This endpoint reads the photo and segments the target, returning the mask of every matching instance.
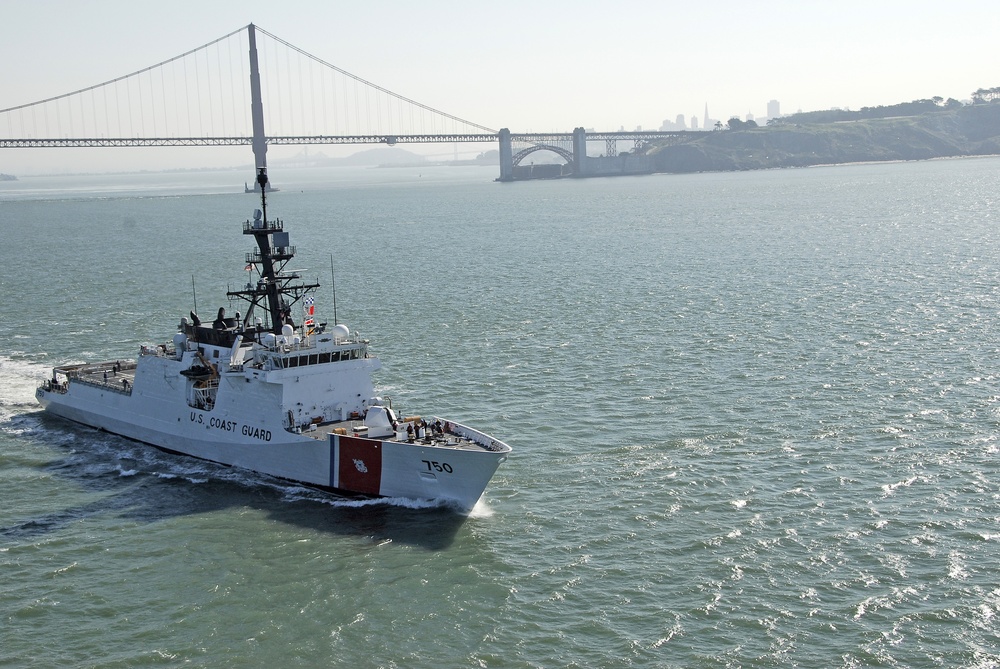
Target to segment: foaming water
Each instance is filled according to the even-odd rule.
[[[516,448],[469,516],[414,500],[348,500],[238,470],[193,461],[39,415],[32,392],[56,362],[132,356],[142,343],[166,340],[190,305],[189,273],[196,272],[199,304],[215,302],[242,270],[239,225],[254,205],[241,194],[179,198],[124,192],[67,200],[60,195],[0,199],[16,249],[0,292],[5,350],[0,360],[0,467],[6,497],[0,512],[0,560],[11,587],[0,590],[5,633],[0,664],[75,665],[330,663],[354,666],[996,666],[1000,595],[994,574],[1000,546],[997,484],[1000,255],[995,204],[1000,160],[983,159],[755,173],[497,184],[468,175],[389,183],[385,172],[326,188],[314,177],[269,199],[293,235],[306,276],[328,281],[330,252],[336,256],[339,319],[370,338],[385,367],[376,380],[397,406],[449,416],[496,434]]]
[[[43,379],[51,372],[49,368],[36,363],[20,359],[13,359],[4,355],[0,355],[0,376],[3,380],[0,390],[0,421],[6,421],[15,416],[25,413],[26,409],[38,408],[34,398],[35,391],[39,383]]]

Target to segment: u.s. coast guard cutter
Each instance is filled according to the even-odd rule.
[[[280,220],[267,218],[265,169],[258,173],[262,207],[242,230],[256,239],[257,248],[246,255],[247,267],[259,270],[258,280],[226,295],[249,303],[246,315],[227,318],[222,308],[212,324],[203,324],[195,313],[183,319],[171,343],[142,347],[136,362],[115,361],[57,366],[35,395],[48,413],[174,452],[344,493],[375,496],[441,500],[467,513],[476,504],[493,474],[511,450],[507,444],[467,426],[435,416],[400,416],[376,394],[370,374],[380,368],[380,361],[368,352],[368,343],[339,323],[331,328],[315,323],[312,295],[320,284],[303,284],[296,272],[283,269],[295,253]],[[291,314],[298,303],[302,309],[301,323],[295,324]]]

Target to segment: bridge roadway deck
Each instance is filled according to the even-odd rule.
[[[185,146],[250,146],[253,142],[253,136],[239,137],[186,137],[140,138],[136,137],[66,138],[0,138],[0,148],[46,148],[122,147]],[[498,133],[463,133],[452,134],[384,135],[379,134],[350,136],[338,135],[292,136],[275,136],[265,138],[268,145],[356,144],[388,144],[455,143],[492,143],[498,140]],[[690,131],[632,131],[628,132],[591,132],[586,134],[587,141],[615,140],[629,140],[638,141],[691,136]],[[573,133],[510,133],[511,141],[538,143],[572,141]]]

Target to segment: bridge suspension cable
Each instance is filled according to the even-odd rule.
[[[101,146],[233,145],[252,135],[248,53],[250,26],[246,26],[181,54],[123,76],[38,101],[0,108],[0,148],[18,147]],[[496,131],[399,94],[340,68],[256,26],[260,41],[260,64],[266,136],[284,144],[303,143],[349,143],[349,137],[359,137],[358,143],[369,143],[374,136],[384,143],[394,144],[397,137],[432,137],[485,135],[496,135]]]
[[[194,54],[226,40],[246,30],[246,26],[196,48],[156,64],[110,80],[74,91],[45,99],[0,110],[0,114],[11,112],[60,100],[88,92],[126,80],[157,69]]]
[[[257,26],[257,30],[261,33],[308,58],[320,64],[352,79],[366,86],[406,103],[486,133],[496,134],[497,130],[489,128],[442,111],[393,92],[353,74],[303,50]]]

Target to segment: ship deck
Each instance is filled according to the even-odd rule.
[[[126,395],[131,395],[137,366],[135,361],[112,360],[101,362],[59,366],[53,369],[54,374],[62,374],[73,383],[83,383]],[[461,450],[496,450],[464,433],[463,426],[455,425],[452,431],[425,429],[425,438],[418,438],[416,430],[413,440],[396,436],[376,437],[381,440],[438,448],[447,448]],[[319,440],[327,440],[330,434],[337,433],[345,436],[368,438],[364,433],[364,422],[360,418],[339,421],[312,423],[296,431],[304,436]],[[48,390],[65,393],[68,385],[56,383],[47,385]],[[442,425],[451,423],[437,417],[425,419],[429,425],[439,421]],[[403,426],[420,418],[410,418],[400,422]]]
[[[370,438],[399,443],[403,443],[438,448],[447,448],[461,450],[493,450],[488,447],[468,437],[455,432],[435,432],[427,429],[425,438],[415,436],[412,440],[408,438],[402,439],[392,436]],[[364,426],[363,420],[351,420],[312,424],[302,430],[301,434],[320,440],[328,439],[330,434],[337,433],[346,436],[365,438],[369,438],[363,434],[356,434],[355,430]],[[442,420],[434,417],[429,422]]]
[[[134,383],[136,368],[136,361],[106,361],[104,362],[61,366],[54,368],[53,375],[64,374],[68,380],[106,388],[112,391],[128,395],[131,391]]]

